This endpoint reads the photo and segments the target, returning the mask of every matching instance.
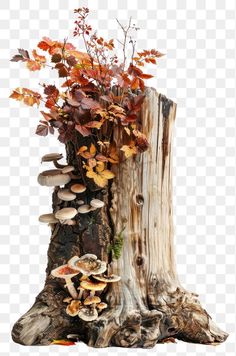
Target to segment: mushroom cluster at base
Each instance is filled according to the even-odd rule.
[[[75,169],[73,166],[59,164],[58,161],[63,158],[63,154],[54,153],[50,153],[43,156],[41,162],[52,162],[57,169],[52,169],[41,172],[38,176],[38,183],[43,186],[54,187],[58,187],[57,196],[61,201],[69,202],[77,199],[79,194],[80,195],[87,190],[86,186],[80,183],[76,183],[72,184],[69,188],[60,188],[61,186],[80,179],[80,176],[72,174]],[[58,210],[55,214],[51,213],[40,215],[39,221],[44,223],[53,224],[59,223],[67,225],[74,225],[77,223],[72,219],[78,214],[84,214],[101,208],[105,205],[103,201],[98,199],[93,198],[89,204],[85,204],[83,200],[79,199],[75,202],[80,206],[77,210],[72,207],[68,207]]]
[[[75,256],[70,259],[67,264],[58,267],[51,272],[51,275],[58,278],[64,278],[66,283],[65,286],[71,296],[64,298],[63,302],[67,303],[66,312],[69,316],[73,317],[77,316],[84,321],[92,321],[97,319],[99,315],[107,306],[107,304],[101,300],[101,294],[107,286],[108,283],[118,282],[121,278],[114,274],[109,276],[104,274],[107,268],[106,262],[98,259],[96,255],[92,254],[86,254],[80,257]],[[79,281],[76,282],[77,286],[72,282],[72,277],[79,276]],[[99,292],[99,296],[95,294]]]

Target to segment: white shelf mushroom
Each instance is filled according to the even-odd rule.
[[[43,223],[54,224],[59,222],[58,219],[56,219],[53,213],[49,213],[47,214],[43,214],[39,216],[38,220]]]
[[[61,224],[66,224],[70,225],[73,224],[73,220],[70,219],[73,219],[77,214],[77,210],[75,208],[71,207],[67,207],[59,210],[55,213],[55,217],[59,220]]]
[[[92,207],[97,209],[98,208],[102,208],[105,204],[104,202],[98,199],[92,199],[90,202],[90,204]]]
[[[69,183],[71,179],[69,174],[62,174],[61,170],[59,169],[51,169],[53,170],[48,170],[41,172],[38,176],[38,183],[43,186],[50,186],[48,187],[55,186],[60,186]]]
[[[91,211],[91,209],[90,205],[86,204],[82,205],[78,208],[77,212],[78,210],[78,213],[83,214],[85,214]]]
[[[76,194],[74,194],[68,189],[61,189],[59,190],[58,190],[57,194],[58,198],[64,201],[74,201],[72,200],[76,199]]]
[[[63,158],[63,155],[58,153],[51,153],[44,155],[41,160],[41,162],[53,162],[54,166],[57,168],[64,168],[66,165],[59,164],[58,161]]]

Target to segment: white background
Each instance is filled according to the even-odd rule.
[[[235,166],[235,136],[236,131],[235,116],[235,32],[236,3],[231,0],[220,1],[186,0],[134,0],[130,1],[118,0],[71,1],[61,0],[50,1],[42,0],[12,0],[0,2],[1,55],[0,78],[1,125],[0,134],[0,187],[1,205],[0,209],[1,229],[0,243],[1,278],[0,355],[63,355],[67,353],[84,355],[88,353],[104,355],[133,353],[141,355],[157,353],[162,356],[171,353],[179,356],[188,354],[200,356],[213,354],[230,356],[235,354]],[[157,68],[150,67],[149,72],[157,77],[148,83],[178,103],[174,144],[174,198],[176,254],[179,274],[183,285],[189,290],[199,293],[202,303],[220,327],[230,333],[229,340],[217,347],[179,343],[175,345],[158,345],[152,350],[130,350],[114,348],[103,350],[90,349],[81,344],[68,348],[55,346],[47,347],[25,347],[12,343],[10,335],[12,324],[33,304],[34,299],[43,287],[47,248],[50,234],[48,227],[38,223],[38,215],[50,211],[51,191],[37,185],[36,178],[40,169],[40,158],[44,153],[56,151],[63,152],[63,148],[54,137],[42,138],[33,134],[39,117],[38,111],[8,99],[11,90],[19,85],[37,90],[37,85],[44,77],[47,82],[54,81],[53,73],[46,70],[40,73],[30,73],[19,63],[10,63],[9,59],[18,47],[33,49],[44,35],[58,40],[72,35],[74,15],[72,9],[86,5],[92,10],[91,23],[106,37],[118,38],[119,33],[114,17],[125,23],[131,15],[138,26],[143,29],[139,31],[138,49],[156,48],[167,54],[161,59]]]

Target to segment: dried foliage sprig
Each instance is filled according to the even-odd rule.
[[[45,136],[49,133],[53,134],[57,129],[59,141],[63,143],[74,140],[78,133],[84,137],[89,136],[94,144],[80,147],[78,154],[82,160],[82,164],[87,176],[93,179],[98,186],[102,187],[106,185],[109,179],[113,178],[114,174],[107,168],[123,159],[144,151],[148,148],[147,138],[140,130],[139,113],[145,97],[144,91],[145,87],[144,80],[152,78],[152,75],[143,72],[143,67],[148,63],[157,64],[157,59],[164,54],[154,49],[137,52],[135,48],[135,42],[131,35],[132,30],[138,30],[130,21],[126,28],[117,20],[123,32],[123,39],[118,41],[122,44],[123,59],[119,60],[116,53],[113,39],[106,40],[98,35],[87,22],[89,13],[89,8],[84,7],[74,10],[77,17],[75,23],[74,36],[83,40],[85,51],[78,51],[75,46],[66,40],[62,42],[45,37],[37,44],[37,50],[33,49],[31,55],[27,50],[19,49],[17,54],[12,58],[13,62],[24,62],[30,71],[37,71],[47,67],[57,71],[59,77],[64,79],[58,87],[53,84],[42,84],[43,94],[26,88],[16,88],[9,97],[21,101],[30,106],[42,104],[47,111],[41,110],[42,116],[36,130],[37,135]],[[113,142],[113,131],[118,127],[120,131],[120,142]],[[126,52],[129,44],[132,48],[132,54],[129,59]],[[43,51],[46,55],[38,54],[38,49]]]

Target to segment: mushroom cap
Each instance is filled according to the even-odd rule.
[[[100,291],[104,289],[106,287],[107,283],[103,282],[94,282],[90,280],[86,280],[88,281],[83,281],[80,283],[81,287],[83,287],[85,289],[92,291],[92,290],[95,291]]]
[[[70,174],[62,174],[62,171],[59,169],[50,169],[52,170],[48,170],[41,172],[38,176],[38,183],[43,186],[58,186],[63,185],[69,183],[71,179],[69,175]]]
[[[98,316],[98,313],[96,309],[97,308],[83,307],[79,310],[78,314],[79,318],[80,318],[85,321],[91,321],[96,320]]]
[[[63,155],[59,153],[51,153],[44,155],[41,160],[41,162],[48,162],[56,160],[59,160],[63,158]]]
[[[78,205],[83,205],[84,203],[84,201],[83,200],[79,200],[77,201]]]
[[[93,199],[90,201],[90,205],[95,208],[102,208],[105,204],[104,202],[98,199]]]
[[[91,211],[90,205],[84,204],[85,205],[81,205],[78,209],[78,211],[77,209],[78,213],[83,214],[87,213]]]
[[[68,305],[66,309],[66,313],[71,316],[75,316],[78,315],[79,310],[81,309],[82,305],[81,301],[77,300],[72,300],[69,305]]]
[[[108,283],[117,282],[121,279],[121,277],[117,275],[111,274],[113,275],[107,276],[103,274],[99,274],[101,275],[96,275],[93,277],[97,280]]]
[[[101,302],[101,299],[97,296],[88,296],[84,301],[84,305],[88,305],[97,304]]]
[[[106,270],[106,262],[97,259],[97,256],[92,254],[86,254],[81,257],[75,256],[71,258],[68,262],[68,265],[72,268],[79,271],[85,275],[89,276],[90,274],[94,275],[104,273]]]
[[[74,171],[75,168],[72,166],[68,165],[62,168],[62,172],[63,174],[68,173]]]
[[[60,266],[51,271],[51,275],[58,278],[71,278],[75,276],[79,273],[78,271],[73,269],[67,264]]]
[[[38,220],[43,223],[57,223],[58,221],[58,219],[56,219],[53,213],[49,213],[47,214],[43,214],[39,216]]]
[[[86,186],[85,186],[82,184],[73,184],[70,188],[72,192],[77,193],[81,193],[83,192],[87,189]]]
[[[75,208],[71,207],[66,207],[68,208],[64,208],[59,210],[55,213],[55,217],[60,220],[64,220],[71,219],[75,217],[76,214],[77,216],[77,210]]]
[[[57,194],[58,198],[64,201],[71,201],[75,199],[76,197],[76,195],[72,193],[69,189],[60,189]]]
[[[96,305],[96,306],[99,311],[103,310],[103,309],[107,308],[108,305],[106,303],[102,302]]]

